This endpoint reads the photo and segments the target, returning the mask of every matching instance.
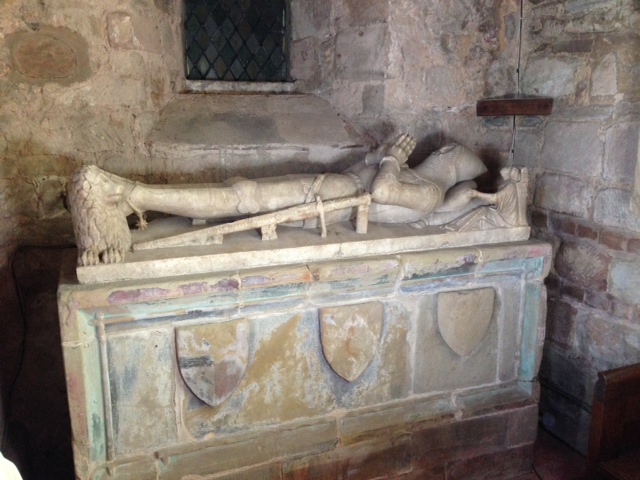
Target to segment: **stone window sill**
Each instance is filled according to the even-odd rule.
[[[296,84],[293,82],[240,82],[215,81],[201,80],[187,80],[185,93],[294,93],[296,90]]]

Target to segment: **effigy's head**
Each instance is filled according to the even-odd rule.
[[[480,158],[471,150],[463,145],[455,144],[448,144],[431,154],[425,163],[428,170],[434,173],[443,172],[452,172],[449,174],[454,176],[453,181],[457,182],[474,179],[483,174],[488,170]]]

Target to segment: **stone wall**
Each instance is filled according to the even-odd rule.
[[[515,163],[530,166],[535,173],[536,185],[532,219],[540,237],[556,242],[555,272],[549,282],[548,338],[541,372],[543,391],[541,407],[545,424],[567,442],[584,452],[587,444],[593,389],[597,371],[640,361],[640,323],[638,319],[638,284],[640,276],[640,218],[632,214],[629,208],[640,126],[640,5],[635,1],[574,0],[566,2],[525,1],[522,64],[522,89],[524,93],[554,96],[554,111],[551,117],[518,120]]]
[[[318,93],[372,135],[378,141],[383,141],[399,131],[406,131],[418,137],[417,157],[423,155],[449,141],[457,141],[481,152],[486,160],[496,163],[504,161],[510,145],[510,124],[489,124],[475,116],[475,103],[480,98],[515,92],[520,6],[517,0],[468,0],[452,2],[438,2],[430,0],[379,0],[364,2],[356,0],[335,0],[329,3],[316,0],[296,0],[291,3],[294,22],[292,48],[293,74],[304,88]]]

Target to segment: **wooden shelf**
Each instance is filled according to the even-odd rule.
[[[550,115],[552,111],[553,99],[549,97],[511,96],[500,97],[484,99],[477,101],[476,112],[477,116],[503,116],[526,115],[534,116],[543,115]]]

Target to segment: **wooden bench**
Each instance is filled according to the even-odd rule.
[[[598,373],[598,378],[595,388],[587,461],[587,479],[611,479],[640,480],[640,363]]]

